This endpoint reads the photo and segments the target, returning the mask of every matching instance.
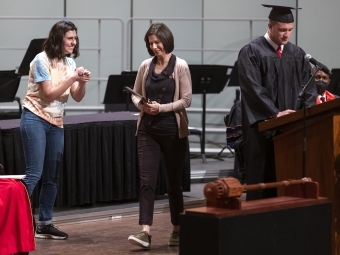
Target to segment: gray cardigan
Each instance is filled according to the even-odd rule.
[[[174,111],[176,119],[178,126],[178,130],[179,138],[187,137],[190,133],[188,129],[188,118],[185,109],[191,105],[192,95],[192,88],[191,77],[189,69],[186,61],[180,58],[176,57],[176,61],[173,76],[176,86],[174,95],[173,102],[165,104],[160,104],[159,108],[159,112],[167,112]],[[149,58],[142,62],[141,66],[139,68],[133,90],[141,95],[146,98],[145,85],[148,73],[152,58]],[[131,97],[133,102],[138,109],[141,110],[137,123],[137,130],[136,135],[137,135],[141,120],[144,114],[142,105],[139,103],[141,99],[133,95]]]

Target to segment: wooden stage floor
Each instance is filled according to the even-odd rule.
[[[36,250],[29,253],[33,255],[59,255],[64,254],[71,255],[90,254],[103,255],[138,254],[142,255],[155,254],[159,255],[164,254],[179,254],[179,247],[168,247],[167,242],[171,229],[170,216],[167,196],[158,196],[155,202],[154,224],[151,229],[152,240],[151,249],[141,249],[140,247],[130,244],[127,240],[129,235],[139,232],[142,228],[138,224],[138,202],[133,203],[97,205],[86,208],[63,208],[55,210],[54,215],[53,223],[58,226],[60,230],[69,234],[69,238],[64,240],[36,239]],[[184,192],[184,198],[185,208],[199,207],[204,205],[205,201],[203,192],[204,186],[207,182],[221,176],[225,177],[232,172],[234,158],[223,158],[225,160],[207,159],[207,164],[203,164],[201,158],[191,159],[191,167],[192,183],[190,192]]]
[[[147,250],[131,244],[127,240],[128,236],[142,230],[138,223],[138,218],[137,216],[118,219],[89,222],[63,225],[59,225],[59,228],[69,234],[69,238],[65,240],[36,239],[36,243],[37,249],[29,254],[36,255],[57,255],[61,254],[76,255],[87,254],[106,255],[110,254],[114,255],[123,254],[139,254],[143,255],[154,254],[178,254],[179,248],[167,245],[168,236],[170,235],[171,226],[169,213],[158,213],[154,215],[154,224],[151,230],[152,240],[151,249]]]

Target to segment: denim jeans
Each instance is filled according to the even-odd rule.
[[[42,185],[39,198],[39,225],[47,225],[51,223],[53,215],[53,209],[57,192],[57,185],[60,167],[63,158],[64,138],[64,129],[51,124],[25,108],[24,109],[21,118],[20,129],[26,165],[26,176],[23,180],[27,186],[30,196],[41,177],[42,181]]]

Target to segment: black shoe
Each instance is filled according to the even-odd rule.
[[[172,233],[171,233],[168,241],[168,245],[171,246],[179,246],[179,232],[177,231],[172,231]]]
[[[36,238],[49,239],[59,239],[57,240],[67,239],[69,235],[57,229],[53,224],[48,224],[50,225],[39,226],[37,227],[35,235]]]

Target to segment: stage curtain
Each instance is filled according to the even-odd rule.
[[[84,121],[84,117],[78,116],[74,116],[73,123],[79,118],[78,123],[68,124],[64,125],[65,142],[63,160],[59,176],[58,192],[56,202],[57,207],[88,205],[101,202],[137,200],[139,196],[139,174],[137,152],[137,140],[135,135],[136,129],[136,119],[128,120],[130,119],[106,121],[94,121],[89,117]],[[3,157],[3,164],[5,168],[5,174],[25,174],[25,164],[19,127],[14,128],[2,129],[0,138],[1,146],[0,161]],[[166,194],[166,187],[163,162],[160,163],[159,173],[156,194],[161,195]],[[183,191],[190,191],[190,166],[189,147],[184,171],[183,180]],[[39,182],[32,196],[34,207],[37,207],[40,184]],[[0,121],[0,125],[6,121]]]

